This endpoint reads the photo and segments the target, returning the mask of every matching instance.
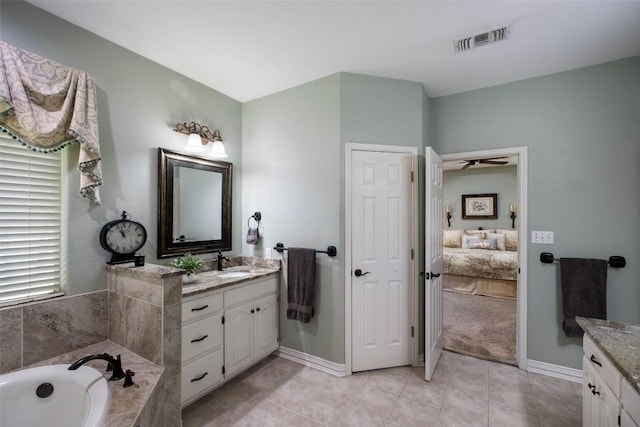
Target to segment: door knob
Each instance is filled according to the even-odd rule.
[[[362,270],[360,269],[356,269],[354,272],[355,276],[358,277],[363,276],[370,273],[371,272],[362,272]]]
[[[437,274],[432,272],[430,274],[431,278],[435,278],[440,277],[441,274]]]

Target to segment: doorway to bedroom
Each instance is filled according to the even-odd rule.
[[[514,365],[526,363],[526,357],[519,358],[523,336],[519,336],[519,319],[524,319],[520,309],[526,311],[526,301],[519,305],[519,298],[524,297],[519,280],[519,214],[522,191],[519,180],[521,161],[520,153],[501,150],[444,156],[444,201],[446,218],[443,233],[443,349],[487,360]]]

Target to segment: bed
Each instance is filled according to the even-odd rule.
[[[517,273],[518,269],[517,244],[517,232],[512,230],[445,230],[443,238],[444,247],[443,252],[443,289],[452,291],[506,298],[517,298]]]

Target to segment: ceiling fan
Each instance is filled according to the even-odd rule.
[[[463,165],[461,169],[465,169],[479,164],[502,165],[509,164],[508,157],[494,157],[496,158],[476,159],[463,160],[455,163],[458,165]],[[507,159],[505,160],[499,160],[501,159]]]

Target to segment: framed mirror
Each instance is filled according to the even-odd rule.
[[[232,163],[219,161],[159,148],[158,163],[158,259],[182,255],[188,252],[192,254],[231,250],[232,210]]]

